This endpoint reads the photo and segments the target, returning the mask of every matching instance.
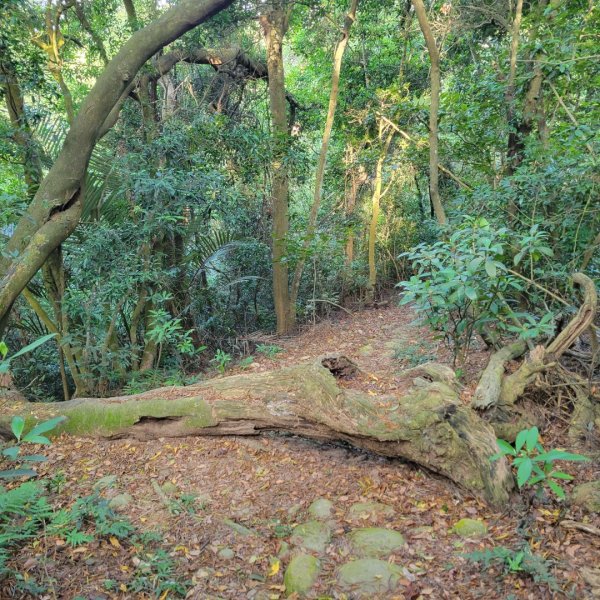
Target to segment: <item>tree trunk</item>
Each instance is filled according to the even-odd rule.
[[[440,55],[432,32],[428,22],[426,10],[422,0],[413,0],[413,5],[428,49],[431,65],[430,79],[431,83],[431,94],[429,128],[430,186],[430,196],[436,218],[440,225],[445,225],[446,217],[439,192],[439,153],[438,126],[439,102],[441,85],[440,64]]]
[[[290,297],[291,306],[295,306],[306,260],[306,254],[314,236],[318,214],[322,198],[322,190],[328,150],[337,104],[341,69],[343,56],[348,42],[351,27],[355,20],[358,0],[351,0],[349,10],[345,18],[341,36],[334,53],[333,69],[329,104],[315,179],[315,185],[313,199],[306,232],[301,253],[295,268]]]
[[[0,262],[0,321],[4,322],[4,318],[15,300],[52,251],[62,243],[75,230],[82,211],[81,191],[91,153],[107,120],[143,64],[159,50],[214,14],[227,7],[234,0],[182,0],[178,5],[168,10],[152,23],[132,36],[106,67],[85,99],[67,135],[61,152],[41,184],[27,211],[20,220]]]
[[[289,209],[288,204],[289,182],[289,171],[286,161],[289,137],[286,109],[286,101],[283,56],[283,40],[288,24],[287,15],[282,2],[276,0],[271,11],[260,19],[266,40],[267,53],[268,84],[273,137],[272,182],[272,224],[273,292],[277,326],[277,333],[283,334],[292,330],[295,325],[295,311],[290,301],[288,274],[288,266],[286,260],[286,248],[289,229]]]
[[[373,397],[361,391],[348,388],[349,381],[342,387],[337,384],[336,377],[352,378],[357,372],[355,365],[345,357],[329,356],[313,362],[264,373],[231,376],[181,388],[165,388],[137,395],[102,399],[80,399],[61,403],[27,404],[11,399],[0,400],[0,424],[7,424],[14,415],[27,413],[29,421],[64,415],[68,418],[63,430],[75,434],[113,438],[130,437],[141,439],[195,435],[255,435],[265,431],[281,431],[322,441],[342,441],[384,456],[407,459],[451,479],[462,487],[496,505],[506,504],[513,485],[513,479],[506,461],[490,462],[489,457],[498,451],[493,430],[469,408],[461,405],[453,372],[449,368],[432,364],[405,372],[407,390],[405,395]]]
[[[386,138],[376,165],[374,184],[374,189],[372,199],[372,209],[369,229],[368,246],[368,254],[369,278],[367,292],[367,299],[369,302],[373,301],[377,281],[376,248],[377,226],[379,217],[382,182],[383,166],[389,150],[390,145],[395,133],[392,128]],[[380,121],[380,141],[383,141],[383,129],[384,125]]]

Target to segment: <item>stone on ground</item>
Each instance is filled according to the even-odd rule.
[[[571,498],[572,505],[573,504],[580,507],[589,512],[596,513],[600,513],[600,480],[597,480],[578,485],[574,489]]]
[[[256,532],[230,519],[224,519],[223,523],[228,527],[238,534],[244,537],[253,536],[257,535]]]
[[[307,593],[313,586],[318,576],[320,569],[320,565],[318,559],[311,555],[305,554],[299,554],[291,560],[285,572],[284,579],[285,590],[287,595],[295,593],[302,595]]]
[[[219,558],[226,560],[230,560],[230,559],[234,558],[235,554],[233,550],[230,548],[222,548],[218,553]]]
[[[313,520],[298,525],[294,530],[290,539],[291,543],[304,549],[313,551],[322,554],[329,543],[331,536],[331,529],[325,524],[319,521]]]
[[[405,542],[404,537],[399,532],[382,528],[361,528],[350,533],[350,538],[354,552],[360,556],[369,557],[386,557],[402,546]]]
[[[464,518],[456,523],[453,528],[454,532],[460,536],[466,538],[477,538],[485,536],[487,533],[487,527],[483,521],[468,518]]]
[[[400,567],[382,560],[371,558],[364,558],[347,563],[341,567],[338,573],[338,583],[341,588],[359,595],[380,594],[394,591],[402,574]]]
[[[317,520],[327,520],[331,518],[332,514],[333,507],[333,503],[329,500],[325,498],[317,498],[311,505],[308,510],[312,517]]]
[[[114,510],[118,510],[124,508],[130,504],[133,500],[132,496],[127,493],[121,493],[123,494],[118,494],[113,497],[109,502],[109,507]]]
[[[372,516],[376,518],[382,516],[386,517],[393,516],[394,510],[392,506],[377,502],[364,502],[362,503],[357,503],[352,505],[349,510],[349,517],[355,519],[367,519]]]

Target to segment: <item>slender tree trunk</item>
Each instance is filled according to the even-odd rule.
[[[293,329],[295,325],[295,311],[290,301],[288,274],[288,266],[286,260],[286,247],[289,228],[289,209],[288,205],[289,183],[288,167],[286,163],[286,156],[289,143],[289,133],[286,109],[285,81],[282,49],[284,36],[288,25],[287,15],[282,1],[276,0],[271,11],[260,18],[266,41],[269,97],[273,136],[272,185],[272,223],[273,292],[277,326],[277,333],[283,334]]]
[[[367,301],[373,301],[374,297],[377,280],[376,249],[377,227],[379,216],[382,185],[383,166],[389,150],[389,148],[395,133],[392,128],[387,135],[377,162],[374,183],[374,189],[372,199],[372,211],[369,229],[368,248],[369,280],[367,291]],[[380,141],[383,141],[384,129],[383,121],[380,121],[380,131],[379,135]]]
[[[430,195],[436,218],[440,225],[445,225],[446,217],[439,192],[439,155],[438,124],[440,91],[441,87],[440,62],[439,51],[429,24],[425,7],[422,0],[413,0],[413,5],[428,49],[431,65],[430,79],[431,83],[431,96],[429,126],[430,184]]]
[[[62,149],[48,174],[41,183],[27,211],[20,220],[13,235],[6,246],[5,256],[0,259],[0,322],[5,324],[5,317],[15,300],[54,249],[70,236],[78,224],[82,209],[81,194],[90,156],[101,133],[105,133],[104,123],[112,117],[111,112],[119,104],[137,73],[144,63],[160,49],[231,4],[233,0],[182,0],[145,28],[134,34],[108,64],[85,99],[67,135]]]
[[[303,242],[302,251],[296,266],[290,296],[290,301],[293,307],[296,302],[306,259],[306,254],[314,236],[319,209],[321,204],[323,181],[327,158],[327,154],[333,126],[339,92],[340,75],[343,57],[348,41],[351,27],[355,20],[358,0],[351,0],[350,6],[344,21],[341,38],[338,43],[334,54],[331,89],[329,103],[315,180],[314,194],[305,237]]]

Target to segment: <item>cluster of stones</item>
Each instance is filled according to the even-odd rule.
[[[404,545],[405,541],[400,532],[378,527],[365,527],[351,530],[347,536],[353,558],[337,571],[337,588],[363,596],[394,590],[403,574],[402,568],[384,560]],[[290,543],[293,548],[292,556],[284,575],[286,594],[306,595],[315,584],[321,570],[321,562],[317,556],[323,555],[330,542],[335,524],[333,520],[333,505],[329,500],[321,498],[314,501],[308,510],[312,519],[296,526],[290,539]],[[393,516],[393,508],[384,504],[373,502],[355,504],[349,508],[348,516],[350,521],[362,521],[370,515],[386,517]]]

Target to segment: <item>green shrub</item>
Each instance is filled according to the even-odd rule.
[[[565,492],[556,480],[573,480],[572,476],[555,468],[555,462],[559,460],[576,461],[585,461],[590,459],[584,456],[555,449],[546,452],[540,442],[539,432],[536,426],[527,430],[523,430],[517,435],[514,447],[504,440],[498,439],[497,441],[500,451],[491,457],[493,461],[505,456],[512,458],[512,466],[517,470],[517,483],[519,488],[527,487],[533,487],[538,495],[542,493],[546,485],[561,499],[565,499]]]

